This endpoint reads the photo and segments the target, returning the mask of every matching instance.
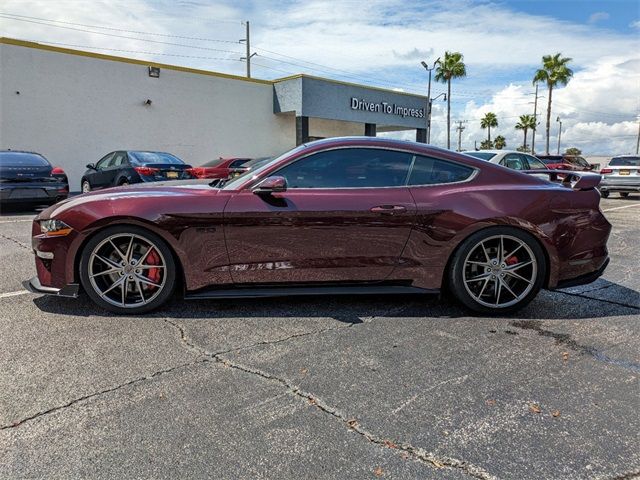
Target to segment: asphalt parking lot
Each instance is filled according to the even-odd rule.
[[[166,309],[145,317],[112,317],[85,299],[69,300],[24,294],[20,281],[35,275],[30,244],[31,213],[10,212],[0,219],[0,478],[460,478],[637,478],[640,468],[640,196],[621,198],[603,199],[601,206],[614,227],[609,245],[612,261],[602,278],[590,285],[543,293],[524,310],[508,318],[473,317],[452,302],[431,297],[367,297],[185,302],[176,297]]]

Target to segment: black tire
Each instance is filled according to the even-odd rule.
[[[471,235],[461,243],[453,255],[448,272],[448,283],[450,291],[461,303],[472,311],[484,314],[506,314],[514,312],[524,307],[533,300],[542,287],[546,277],[547,267],[545,254],[535,237],[525,231],[510,227],[489,227]],[[510,305],[504,306],[488,306],[476,300],[465,287],[464,270],[467,258],[483,241],[491,242],[495,236],[505,236],[510,241],[508,237],[521,241],[528,247],[527,254],[529,250],[535,259],[536,270],[531,269],[532,274],[530,290],[523,289],[521,299]],[[501,298],[499,292],[497,298]],[[511,301],[515,301],[516,297]]]
[[[89,297],[99,306],[117,314],[132,315],[148,312],[156,309],[163,305],[172,295],[176,285],[176,274],[177,270],[172,251],[161,237],[143,228],[131,225],[120,225],[106,228],[100,231],[89,240],[82,251],[79,270],[82,287]],[[133,235],[141,238],[154,245],[160,254],[165,266],[162,286],[154,294],[153,298],[144,305],[123,307],[106,301],[95,289],[89,275],[89,263],[93,251],[108,238],[116,234]]]
[[[627,198],[629,196],[629,192],[620,192],[620,196],[623,198]]]
[[[83,193],[87,193],[91,191],[92,190],[90,182],[86,179],[82,179],[81,184],[81,192]]]
[[[601,197],[604,198],[608,198],[610,194],[608,191],[605,191],[601,190],[600,193]]]

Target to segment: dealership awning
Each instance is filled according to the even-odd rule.
[[[274,114],[296,114],[296,140],[298,144],[308,141],[310,137],[310,119],[319,119],[336,122],[336,129],[340,129],[340,121],[363,125],[363,135],[375,136],[377,131],[390,131],[416,129],[416,140],[424,142],[426,130],[427,97],[374,87],[370,87],[306,75],[297,75],[274,81]],[[351,129],[344,134],[353,134]]]

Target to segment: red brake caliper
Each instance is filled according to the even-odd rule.
[[[514,265],[518,263],[518,258],[514,255],[512,255],[505,260],[505,263],[510,266]]]
[[[161,275],[159,268],[150,268],[147,272],[147,278],[151,281],[155,283],[159,283]],[[160,258],[154,248],[147,256],[145,260],[148,265],[160,265]],[[154,289],[158,287],[146,284],[147,289]]]

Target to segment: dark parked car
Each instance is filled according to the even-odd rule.
[[[634,155],[624,155],[613,157],[607,166],[600,171],[602,178],[599,188],[602,197],[608,197],[611,192],[618,192],[622,197],[626,197],[631,193],[640,193],[640,156]]]
[[[244,165],[249,162],[252,158],[220,158],[220,159],[207,162],[198,167],[193,167],[189,169],[189,173],[195,178],[225,179],[245,171]]]
[[[191,167],[174,155],[163,152],[141,151],[116,151],[108,154],[95,164],[88,164],[81,181],[81,189],[83,193],[98,189],[144,182],[187,179],[192,178],[188,171]]]
[[[179,282],[189,299],[333,294],[434,293],[447,288],[468,308],[482,312],[505,313],[524,307],[541,290],[588,283],[600,276],[608,262],[607,242],[611,226],[599,209],[598,173],[567,173],[565,181],[556,183],[472,157],[418,143],[370,137],[354,137],[322,140],[302,145],[226,183],[201,180],[130,186],[104,195],[90,193],[42,212],[34,221],[32,230],[37,274],[27,285],[32,291],[75,297],[82,288],[96,304],[118,313],[139,313],[154,309],[166,302]]]
[[[53,204],[68,197],[69,192],[68,179],[63,169],[59,167],[53,167],[45,157],[35,152],[15,151],[0,151],[0,203],[5,204]]]
[[[583,157],[570,155],[536,155],[542,162],[546,164],[547,168],[557,170],[584,171],[590,171],[594,169]]]

